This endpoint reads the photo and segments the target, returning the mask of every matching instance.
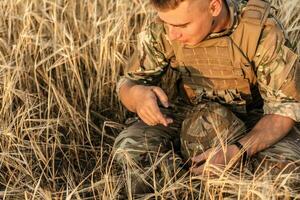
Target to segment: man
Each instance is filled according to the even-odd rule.
[[[234,0],[151,0],[158,14],[159,20],[153,23],[138,36],[138,49],[128,67],[125,76],[118,82],[118,94],[124,106],[139,116],[140,120],[121,133],[116,139],[114,147],[119,161],[124,162],[125,158],[138,163],[143,167],[133,173],[141,173],[141,169],[151,168],[152,158],[160,159],[173,147],[176,151],[179,145],[178,139],[181,139],[181,151],[183,158],[187,160],[191,159],[194,165],[189,170],[195,174],[202,174],[205,164],[224,165],[232,161],[237,162],[239,158],[244,161],[257,154],[262,159],[279,161],[284,166],[289,163],[300,159],[300,135],[294,126],[296,122],[300,122],[300,95],[299,80],[300,66],[297,56],[289,47],[289,43],[284,34],[280,25],[270,13],[270,4],[260,0],[250,0],[246,2]],[[161,165],[178,167],[182,161],[180,156],[169,154],[169,158],[161,159]],[[144,177],[149,175],[144,173]]]

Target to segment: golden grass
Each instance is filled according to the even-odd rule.
[[[118,101],[115,92],[115,86],[120,74],[134,47],[136,34],[149,18],[145,15],[151,11],[145,1],[118,0],[114,1],[102,0],[87,1],[55,0],[2,0],[0,4],[1,17],[0,22],[0,158],[0,199],[114,199],[123,198],[118,194],[125,182],[119,166],[115,166],[114,157],[111,150],[114,138],[124,126],[118,123],[123,121],[127,114]],[[229,198],[250,199],[285,199],[298,195],[287,187],[286,181],[294,178],[285,175],[274,177],[262,174],[249,178],[240,173],[236,175],[229,171],[208,168],[219,175],[218,177],[190,177],[165,186],[162,190],[147,197],[182,199],[192,194],[192,198],[209,199],[225,199]],[[274,5],[285,10],[277,13],[283,21],[293,42],[298,43],[295,47],[300,52],[299,33],[300,20],[299,13],[300,1],[274,0]],[[173,194],[175,190],[182,191],[181,198]],[[199,186],[203,188],[203,196],[199,197]],[[193,179],[206,180],[202,184]]]

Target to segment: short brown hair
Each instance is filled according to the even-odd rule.
[[[165,10],[174,9],[182,2],[186,0],[150,0],[150,3],[156,8],[160,10]]]

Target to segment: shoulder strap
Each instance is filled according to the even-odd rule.
[[[270,7],[270,3],[263,0],[249,0],[246,6],[242,12],[241,17],[242,21],[252,23],[254,23],[261,27],[263,27],[269,15],[271,6]]]
[[[270,11],[270,3],[262,0],[249,0],[246,6],[242,11],[239,25],[231,37],[240,50],[241,50],[250,62],[252,61],[257,49],[260,37],[266,21],[269,15]]]

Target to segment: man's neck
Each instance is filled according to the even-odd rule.
[[[222,3],[222,9],[220,14],[216,17],[215,18],[214,26],[212,30],[212,32],[214,32],[215,33],[224,31],[227,28],[229,28],[230,22],[230,15],[228,6],[226,2],[226,0],[223,0]]]

